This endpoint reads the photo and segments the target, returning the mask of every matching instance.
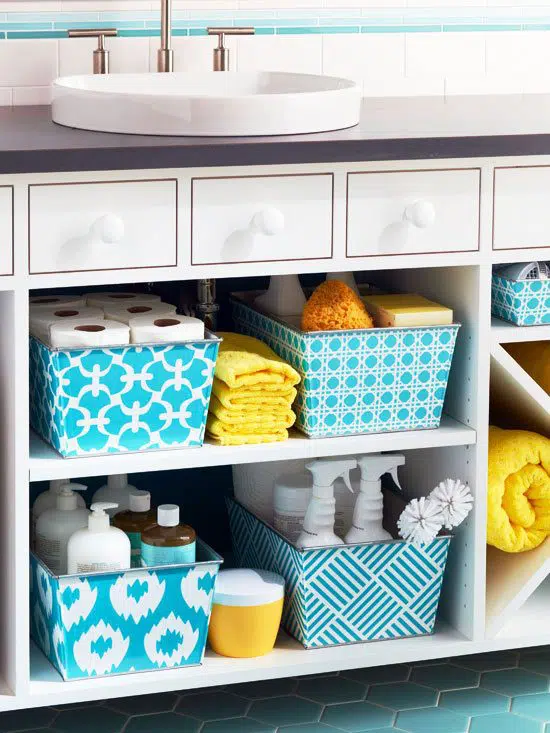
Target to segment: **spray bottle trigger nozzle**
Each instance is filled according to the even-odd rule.
[[[351,483],[350,478],[349,471],[345,471],[341,476],[345,484],[349,490],[353,493],[354,491],[353,487]]]
[[[401,492],[402,491],[403,491],[398,479],[398,473],[397,466],[396,466],[389,472],[392,478],[392,479]]]

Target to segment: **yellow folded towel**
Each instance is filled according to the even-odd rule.
[[[209,411],[224,424],[228,430],[235,425],[239,432],[248,433],[250,427],[259,425],[266,430],[284,428],[289,428],[294,424],[296,417],[288,405],[284,408],[279,407],[256,405],[244,409],[240,408],[228,409],[222,405],[215,395],[212,395],[210,400]]]
[[[550,341],[541,341],[539,342],[532,342],[512,344],[507,345],[506,349],[510,354],[531,377],[550,395]]]
[[[262,431],[260,426],[256,430],[244,432],[232,432],[227,425],[223,423],[210,412],[207,418],[207,433],[212,440],[220,445],[238,445],[267,443],[285,441],[288,437],[288,431],[282,427],[271,431],[267,430]]]
[[[288,390],[282,390],[276,385],[265,384],[246,387],[238,389],[231,389],[223,382],[215,378],[213,384],[213,393],[224,407],[231,409],[245,409],[257,405],[267,405],[286,409],[291,406],[295,399],[298,391],[293,387]]]
[[[491,426],[489,437],[487,543],[506,552],[522,552],[539,546],[550,533],[550,440],[535,433],[517,430],[503,430]]]
[[[267,345],[254,338],[238,334],[222,332],[218,334],[223,340],[220,346],[214,375],[231,389],[269,384],[276,385],[286,391],[298,384],[300,380],[299,373],[283,360],[278,357]]]

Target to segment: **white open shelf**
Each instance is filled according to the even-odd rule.
[[[294,430],[287,441],[278,443],[234,447],[214,445],[207,442],[201,448],[181,449],[71,458],[63,458],[32,431],[30,437],[30,482],[59,478],[86,477],[122,473],[130,473],[203,467],[343,455],[372,452],[420,449],[476,444],[476,431],[445,415],[438,429],[366,435],[358,435],[320,439],[312,439]]]
[[[498,343],[504,343],[525,342],[546,340],[550,340],[550,325],[526,326],[518,326],[514,324],[500,319],[496,317],[492,317],[491,328],[492,338]]]

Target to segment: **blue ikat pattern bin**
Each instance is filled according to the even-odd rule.
[[[55,577],[38,558],[30,553],[30,603],[31,637],[65,680],[69,680],[134,672],[156,670],[201,664],[204,655],[215,582],[222,558],[203,542],[197,541],[198,560],[195,564],[131,570],[124,572]]]
[[[220,340],[209,334],[205,340],[190,343],[138,345],[84,349],[50,349],[34,337],[30,337],[30,422],[34,430],[64,457],[108,453],[189,447],[200,447],[203,443],[206,419],[218,349]]]
[[[274,571],[285,578],[285,600],[282,623],[286,631],[308,648],[315,648],[433,634],[451,536],[439,536],[429,544],[419,548],[404,540],[299,550],[274,529],[259,519],[235,501],[228,500],[231,533],[237,566]]]
[[[233,297],[233,313],[236,330],[264,341],[282,358],[289,362],[302,376],[294,409],[297,415],[296,427],[311,437],[322,437],[437,428],[440,422],[459,325],[410,328],[369,329],[353,331],[305,332],[255,310],[242,299]]]
[[[504,320],[523,326],[550,324],[550,280],[530,280],[514,281],[494,273],[492,277],[492,314]]]

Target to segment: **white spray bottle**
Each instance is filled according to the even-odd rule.
[[[381,479],[384,474],[389,473],[396,484],[400,488],[397,473],[397,467],[405,464],[405,457],[401,454],[372,454],[361,456],[357,462],[361,472],[360,491],[355,505],[352,525],[345,538],[347,544],[392,540],[392,536],[383,528],[383,496]]]
[[[349,489],[353,491],[349,475],[350,471],[357,467],[357,461],[353,459],[319,459],[306,464],[306,469],[312,472],[313,478],[312,498],[309,503],[301,532],[296,543],[299,548],[318,547],[344,544],[343,540],[334,533],[335,512],[334,483],[340,476]]]

